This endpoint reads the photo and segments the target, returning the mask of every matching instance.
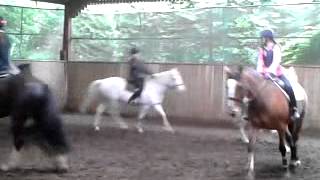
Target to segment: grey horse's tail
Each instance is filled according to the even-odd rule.
[[[305,115],[307,111],[308,102],[308,98],[305,92],[304,98],[305,97],[303,102],[302,103],[302,109],[300,114],[300,118],[298,119],[296,123],[295,130],[298,134],[299,133],[302,127],[303,121],[305,119]]]

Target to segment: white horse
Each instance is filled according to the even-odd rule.
[[[245,128],[247,124],[247,121],[245,120],[246,114],[246,102],[240,102],[242,103],[237,102],[240,100],[235,99],[235,89],[237,85],[238,82],[234,79],[230,78],[227,79],[226,87],[226,91],[227,105],[230,112],[229,112],[235,121],[239,128],[241,136],[241,140],[246,143],[250,143],[247,135],[245,131]],[[296,98],[297,104],[299,104],[299,102],[306,102],[307,104],[308,99],[307,95],[304,89],[300,84],[298,81],[298,77],[294,68],[290,67],[291,68],[284,68],[284,74],[291,84],[292,87]],[[227,72],[231,71],[229,69],[225,67],[225,71]],[[274,133],[278,131],[272,130],[273,131],[270,131]],[[286,147],[287,150],[290,150],[290,148]],[[246,98],[243,99],[246,100]]]
[[[94,124],[95,130],[99,131],[102,114],[106,109],[108,104],[110,105],[109,112],[114,120],[118,122],[121,128],[126,129],[129,127],[123,120],[120,116],[119,104],[121,101],[127,103],[129,98],[134,94],[126,89],[128,83],[124,78],[118,77],[109,77],[109,78],[97,80],[93,81],[89,86],[87,96],[83,103],[81,107],[81,112],[85,112],[90,104],[94,101],[98,104],[95,117]],[[138,118],[138,122],[136,126],[139,132],[143,133],[142,120],[145,116],[150,108],[154,108],[162,117],[164,129],[171,132],[175,132],[174,131],[167,118],[166,114],[163,109],[162,104],[166,91],[170,89],[176,89],[182,91],[186,89],[182,78],[179,71],[175,68],[170,70],[159,73],[154,74],[151,76],[146,78],[144,88],[142,92],[140,97],[135,101],[140,107]]]

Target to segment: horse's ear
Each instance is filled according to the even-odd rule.
[[[224,67],[224,71],[227,73],[231,73],[231,71],[229,67],[225,66]]]

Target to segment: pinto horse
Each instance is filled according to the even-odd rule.
[[[1,170],[6,171],[17,168],[21,157],[21,151],[24,146],[32,144],[38,145],[43,150],[51,157],[53,157],[53,162],[57,169],[64,171],[68,169],[66,154],[69,150],[69,146],[64,133],[62,121],[57,105],[51,92],[48,86],[35,79],[30,81],[25,78],[29,75],[29,65],[25,64],[18,66],[22,73],[15,75],[9,75],[0,79],[0,117],[5,117],[9,116],[11,119],[11,132],[13,136],[13,144],[14,146],[10,156],[8,162],[1,166]]]
[[[83,103],[80,108],[80,112],[85,112],[90,105],[94,101],[98,104],[96,112],[94,126],[96,130],[100,130],[100,122],[102,113],[106,110],[109,103],[110,107],[110,113],[113,119],[117,120],[121,128],[126,129],[128,128],[128,125],[124,122],[120,116],[119,109],[119,102],[121,101],[126,103],[133,93],[126,89],[127,84],[126,80],[120,77],[111,77],[103,79],[97,80],[90,83],[88,90],[87,96],[85,98]],[[138,117],[138,122],[136,126],[139,132],[143,134],[143,126],[142,121],[145,116],[150,108],[154,108],[161,116],[163,121],[164,129],[165,131],[175,132],[168,120],[165,111],[163,110],[162,103],[165,96],[166,91],[170,89],[176,89],[180,91],[185,90],[185,86],[181,75],[177,68],[175,68],[170,70],[159,73],[153,74],[152,77],[147,78],[145,84],[144,89],[140,97],[136,102],[140,107],[140,111]]]
[[[257,135],[257,129],[273,129],[277,131],[279,136],[279,147],[282,157],[282,165],[287,168],[288,166],[286,155],[285,140],[290,147],[291,153],[291,161],[290,165],[297,166],[301,163],[298,157],[297,146],[297,142],[299,138],[299,134],[303,123],[307,102],[305,97],[300,118],[294,121],[290,119],[288,100],[285,95],[275,83],[262,77],[258,72],[250,68],[239,68],[239,71],[234,71],[228,70],[229,77],[234,79],[238,82],[236,87],[234,99],[236,99],[236,103],[242,104],[245,97],[248,98],[248,107],[247,111],[249,130],[248,128],[249,142],[248,146],[249,158],[248,156],[249,164],[249,169],[248,173],[251,177],[254,173],[254,151]]]
[[[229,68],[225,66],[224,68],[224,72],[226,72],[225,93],[225,100],[227,108],[227,112],[232,118],[232,119],[239,129],[241,137],[241,140],[245,143],[249,143],[249,140],[246,133],[245,128],[247,124],[247,98],[240,100],[236,98],[235,99],[235,94],[238,81],[234,79],[237,77],[232,77],[232,74],[228,73],[231,71],[230,70]],[[283,68],[283,71],[285,76],[289,81],[290,82],[294,92],[296,100],[298,104],[299,105],[303,104],[308,100],[307,97],[306,92],[299,82],[298,83],[298,78],[295,70],[292,66],[288,68]],[[299,113],[302,113],[303,109],[299,107]],[[290,149],[286,144],[286,148],[289,152]],[[274,130],[271,130],[272,133],[278,133]]]

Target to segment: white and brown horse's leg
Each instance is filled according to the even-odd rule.
[[[282,158],[282,164],[284,168],[288,168],[288,162],[286,156],[285,138],[285,133],[287,132],[279,130],[278,129],[279,141],[279,150],[281,154]]]
[[[140,111],[138,117],[138,122],[136,126],[136,127],[138,131],[138,132],[142,133],[144,132],[143,129],[143,124],[142,122],[147,113],[150,108],[150,105],[142,105],[140,109]]]
[[[245,143],[249,143],[249,140],[245,130],[245,128],[248,123],[248,121],[243,119],[243,118],[242,116],[238,124],[241,136],[241,140]]]
[[[174,130],[168,120],[166,114],[163,109],[162,105],[160,104],[156,104],[158,105],[154,105],[154,109],[161,115],[163,122],[163,127],[164,125],[163,129],[170,132],[174,133]]]
[[[289,127],[288,131],[286,133],[286,139],[290,146],[291,150],[291,156],[290,165],[294,167],[301,165],[301,162],[298,157],[297,152],[297,143],[298,137],[297,133],[294,128],[294,126],[292,123]]]
[[[12,169],[17,168],[21,158],[21,149],[19,152],[14,146],[9,157],[9,159],[7,163],[6,164],[2,164],[1,166],[1,170],[3,171],[7,171]]]
[[[128,129],[128,126],[121,117],[120,114],[119,102],[115,100],[111,100],[110,103],[110,105],[109,112],[114,120],[117,121],[121,129]]]
[[[58,171],[67,171],[69,167],[68,162],[67,156],[63,154],[61,154],[54,156],[53,161],[53,162]]]
[[[253,126],[253,125],[249,123],[249,127],[248,132],[249,137],[248,152],[248,175],[250,179],[253,178],[254,178],[254,160],[255,142],[256,144],[258,130],[254,127]]]
[[[100,129],[100,124],[102,117],[102,115],[106,108],[106,105],[102,104],[99,104],[96,110],[96,112],[94,120],[94,127],[96,131],[99,131]]]

